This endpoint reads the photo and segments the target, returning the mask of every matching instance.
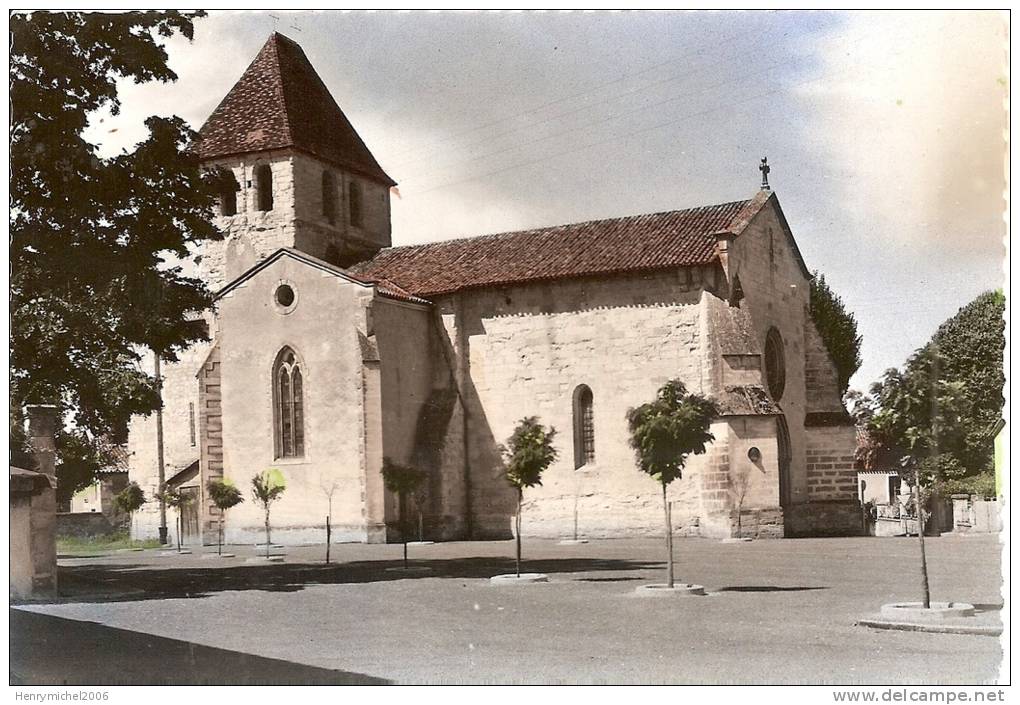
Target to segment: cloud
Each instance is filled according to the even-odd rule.
[[[935,244],[945,254],[984,256],[1001,239],[1005,112],[1004,19],[997,13],[910,13],[850,13],[845,25],[814,40],[812,48],[822,63],[825,79],[795,88],[812,122],[804,137],[830,162],[826,171],[841,188],[840,199],[858,218],[878,225],[871,235],[885,243],[915,247]]]

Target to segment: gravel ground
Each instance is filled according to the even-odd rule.
[[[12,674],[26,682],[83,682],[135,682],[351,682],[373,678],[400,683],[781,683],[845,684],[986,683],[996,679],[1002,654],[997,638],[977,636],[875,631],[854,624],[887,602],[920,599],[917,539],[846,538],[760,541],[730,544],[700,539],[676,540],[677,580],[705,585],[705,597],[639,598],[633,588],[664,579],[661,539],[620,539],[564,547],[553,541],[525,540],[525,571],[548,573],[550,583],[496,587],[487,577],[513,571],[513,542],[454,542],[411,548],[412,563],[431,572],[407,574],[400,570],[400,546],[336,545],[332,550],[334,564],[323,565],[324,546],[286,548],[284,565],[245,565],[255,548],[231,546],[235,559],[203,560],[197,547],[191,556],[160,556],[154,551],[62,560],[62,600],[52,604],[23,605],[19,609],[53,617],[97,623],[89,628],[126,630],[151,639],[150,649],[170,654],[125,674],[109,666],[116,639],[93,637],[94,644],[61,666],[41,642],[48,626],[11,623]],[[998,617],[1000,598],[1000,548],[995,537],[944,536],[926,541],[933,599],[974,602],[986,620]],[[214,657],[194,655],[203,647],[242,658],[233,668],[217,667]],[[36,652],[49,654],[47,667],[33,660]]]

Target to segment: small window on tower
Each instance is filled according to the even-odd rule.
[[[255,176],[258,205],[258,210],[263,211],[271,211],[273,208],[273,180],[271,167],[267,164],[260,164],[255,171]]]
[[[349,205],[350,223],[355,226],[362,226],[363,217],[362,216],[362,195],[360,185],[356,182],[352,181],[349,185]]]
[[[329,171],[324,171],[322,175],[322,209],[323,215],[330,224],[335,224],[336,218],[336,191],[334,178]]]

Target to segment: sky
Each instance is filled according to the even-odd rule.
[[[197,130],[275,30],[297,41],[383,168],[398,182],[399,196],[392,199],[393,244],[402,245],[518,229],[749,199],[759,188],[758,159],[768,155],[771,181],[809,268],[819,271],[857,319],[864,363],[850,385],[863,390],[927,341],[937,326],[978,294],[1004,285],[1007,18],[996,12],[909,12],[361,13],[216,12],[196,22],[194,41],[172,38],[166,48],[178,80],[171,84],[121,84],[121,114],[96,114],[87,136],[109,155],[145,138],[144,118],[151,114],[183,116]]]

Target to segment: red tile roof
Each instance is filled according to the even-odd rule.
[[[201,158],[206,159],[284,148],[294,148],[389,186],[396,184],[381,168],[333,98],[298,44],[283,35],[274,32],[238,81],[213,112],[201,129],[195,148]]]
[[[738,234],[768,197],[760,194],[753,199],[662,213],[601,220],[429,244],[383,249],[371,260],[350,268],[351,274],[376,280],[386,279],[415,296],[426,297],[474,288],[567,278],[636,272],[708,264],[716,259],[716,233],[727,232]]]

